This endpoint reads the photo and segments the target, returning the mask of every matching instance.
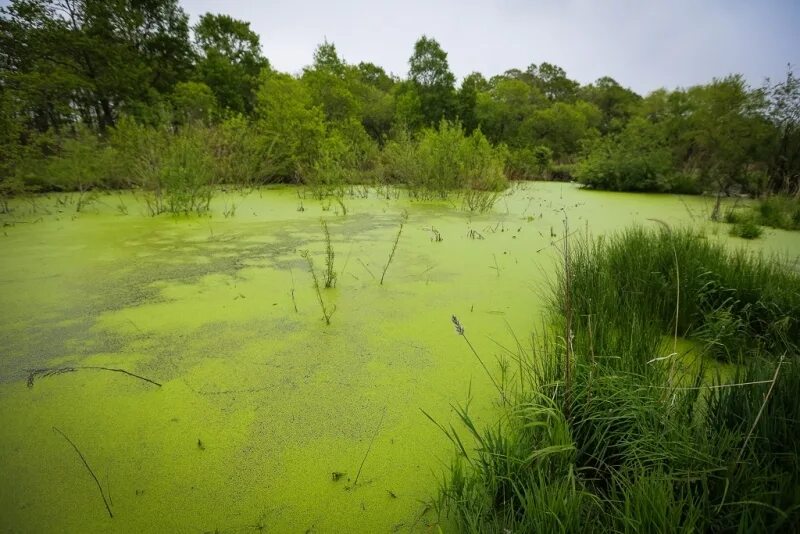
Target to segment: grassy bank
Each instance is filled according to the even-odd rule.
[[[727,251],[687,231],[647,231],[635,229],[604,240],[585,241],[566,248],[564,266],[553,288],[552,311],[556,332],[538,340],[535,349],[510,354],[516,362],[505,369],[514,379],[503,380],[504,418],[491,428],[477,429],[466,407],[459,411],[467,433],[447,432],[460,451],[445,478],[439,498],[440,511],[454,520],[460,530],[474,532],[562,532],[795,531],[800,523],[800,446],[795,439],[800,431],[800,373],[795,358],[800,277],[765,259]],[[723,378],[678,351],[679,335],[696,339],[696,348],[714,357],[740,362],[731,376]]]

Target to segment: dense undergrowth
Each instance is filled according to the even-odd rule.
[[[736,227],[745,228],[755,226],[764,226],[789,230],[800,230],[800,197],[783,195],[776,195],[758,200],[755,204],[743,207],[733,206],[724,215],[725,222],[731,223]]]
[[[425,128],[416,135],[402,132],[381,151],[358,123],[326,129],[321,122],[313,138],[307,136],[288,148],[286,138],[257,122],[234,116],[216,125],[194,124],[190,127],[172,128],[149,126],[130,119],[122,120],[105,140],[86,128],[79,128],[72,137],[43,136],[37,140],[38,147],[17,167],[14,182],[6,182],[0,193],[2,211],[9,211],[8,196],[27,192],[72,191],[80,193],[75,211],[81,211],[99,190],[126,188],[141,191],[151,214],[206,212],[217,187],[245,188],[286,180],[289,172],[292,180],[308,186],[316,198],[333,197],[341,203],[346,191],[357,185],[367,187],[404,186],[414,199],[445,198],[453,194],[461,197],[465,210],[482,212],[491,208],[501,192],[508,186],[505,170],[507,151],[503,146],[495,147],[477,130],[468,135],[460,124],[442,121],[437,128]],[[313,153],[313,157],[298,161],[297,152]],[[314,145],[301,149],[301,143]]]
[[[441,488],[439,507],[463,532],[795,532],[800,524],[800,441],[800,369],[797,364],[799,276],[762,258],[729,252],[687,231],[649,231],[634,229],[608,239],[580,242],[565,254],[565,266],[554,286],[553,313],[556,334],[539,339],[534,350],[516,352],[513,379],[503,380],[503,419],[491,428],[478,429],[466,408],[457,409],[475,450],[453,428],[447,431],[459,452]],[[697,349],[739,364],[725,377],[679,351],[676,334],[698,340]]]

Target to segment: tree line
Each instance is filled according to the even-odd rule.
[[[506,178],[577,180],[591,187],[616,190],[687,192],[799,193],[800,181],[800,83],[789,67],[785,79],[752,89],[738,74],[687,89],[657,90],[643,97],[607,76],[585,86],[569,78],[563,69],[547,62],[489,77],[473,72],[458,83],[437,40],[423,35],[414,45],[406,78],[393,75],[371,62],[347,63],[327,40],[317,47],[310,64],[296,75],[279,72],[271,66],[248,22],[208,12],[193,27],[177,0],[13,0],[0,10],[0,191],[4,196],[30,190],[87,190],[104,187],[166,187],[170,184],[262,183],[280,181],[314,184],[401,182],[440,191],[457,186],[486,191],[503,187]]]

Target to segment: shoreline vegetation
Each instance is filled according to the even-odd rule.
[[[327,40],[316,48],[311,63],[295,76],[274,70],[248,22],[206,12],[192,28],[178,0],[132,3],[14,0],[0,9],[0,44],[4,52],[0,79],[0,211],[10,210],[8,198],[33,192],[79,192],[75,210],[80,213],[98,190],[137,189],[147,198],[150,214],[206,212],[216,186],[249,188],[270,183],[302,183],[346,212],[343,189],[355,186],[387,187],[402,184],[417,198],[441,198],[453,191],[461,192],[464,209],[481,212],[490,209],[510,180],[577,181],[587,187],[607,190],[751,196],[786,214],[752,223],[798,228],[800,181],[800,82],[788,65],[786,77],[752,89],[739,74],[715,79],[707,84],[639,95],[607,76],[585,85],[571,79],[561,67],[545,62],[487,77],[476,71],[458,82],[449,67],[448,54],[434,38],[423,36],[414,44],[406,77],[394,75],[371,63],[349,64]],[[711,217],[722,218],[719,200]],[[751,228],[738,232],[747,237],[757,232]]]
[[[800,431],[798,345],[800,277],[763,257],[732,253],[688,230],[645,230],[633,228],[605,239],[585,236],[563,246],[562,268],[552,288],[550,321],[554,327],[538,337],[532,347],[508,354],[514,364],[502,368],[501,420],[482,429],[471,418],[468,404],[455,407],[464,429],[442,429],[455,445],[456,455],[440,486],[438,513],[453,521],[460,532],[492,532],[751,531],[794,532],[800,522],[800,451],[796,437]],[[708,369],[708,358],[736,365],[727,377]],[[687,339],[693,343],[692,350],[681,349]]]

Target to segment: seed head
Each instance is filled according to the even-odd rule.
[[[463,327],[458,319],[455,315],[452,315],[452,322],[454,325],[457,334],[463,336],[465,331],[464,327]]]

